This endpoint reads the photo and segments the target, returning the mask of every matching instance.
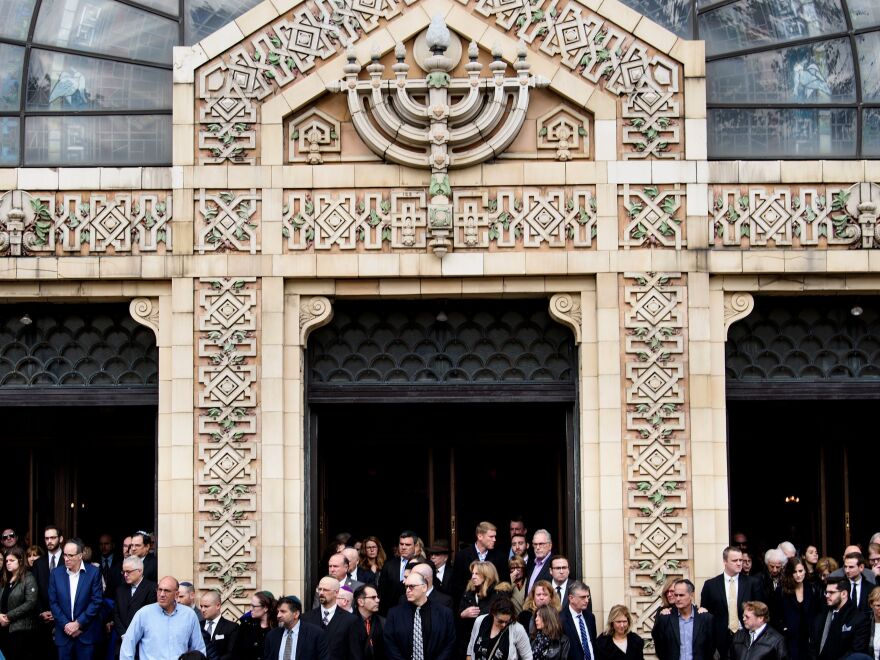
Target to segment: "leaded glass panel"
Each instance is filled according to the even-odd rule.
[[[790,157],[795,158],[852,157],[856,155],[856,111],[852,109],[820,109],[816,108],[794,109],[738,108],[734,109],[709,109],[709,151],[713,158],[743,158]]]
[[[699,20],[700,38],[706,40],[706,51],[709,56],[766,45],[780,44],[795,40],[832,34],[846,31],[847,27],[839,0],[739,0],[731,4],[725,5],[702,14]]]
[[[855,29],[866,28],[880,25],[880,4],[875,0],[847,0],[847,5],[850,15],[852,24]]]
[[[857,35],[856,39],[861,77],[862,93],[864,102],[875,102],[880,101],[880,32]]]
[[[189,45],[194,44],[225,25],[258,4],[260,0],[188,0],[185,18],[185,43]]]
[[[24,48],[6,44],[0,44],[0,111],[18,111],[20,107],[21,79],[24,54]]]
[[[19,165],[19,118],[15,117],[0,117],[0,165],[11,166]]]
[[[26,106],[27,110],[154,110],[171,109],[171,70],[134,65],[108,60],[33,49],[31,53],[29,68]]]
[[[0,37],[21,40],[26,40],[27,38],[34,7],[35,0],[0,0],[0,33]]]
[[[171,121],[168,115],[130,115],[124,116],[41,116],[26,118],[25,165],[90,165],[163,164],[171,162]]]
[[[137,4],[157,10],[171,15],[178,16],[180,12],[180,9],[178,0],[134,0]]]
[[[36,43],[151,62],[172,63],[172,47],[178,44],[178,23],[111,0],[43,0],[34,37]]]
[[[688,39],[692,38],[693,29],[691,22],[693,11],[693,0],[623,0],[624,4],[680,36]]]
[[[708,101],[715,103],[805,103],[856,102],[854,69],[849,41],[845,39],[834,40],[712,61],[707,64]]]
[[[871,108],[863,111],[862,144],[863,156],[868,157],[880,157],[880,108]]]

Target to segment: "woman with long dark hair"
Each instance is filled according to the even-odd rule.
[[[13,547],[5,555],[2,573],[0,577],[0,627],[6,630],[3,652],[8,660],[28,660],[34,656],[35,649],[34,644],[35,633],[37,628],[36,617],[38,606],[38,593],[36,580],[29,571],[24,552],[21,548]]]
[[[532,654],[528,636],[522,626],[515,621],[513,605],[508,596],[504,594],[494,599],[487,614],[477,617],[472,628],[466,654],[468,660],[532,660]]]
[[[551,605],[542,605],[534,612],[534,626],[535,630],[531,640],[533,660],[567,660],[570,649],[570,641],[563,631],[563,627],[557,610]]]
[[[251,599],[251,616],[240,619],[240,625],[235,645],[234,657],[241,660],[262,660],[266,636],[271,629],[275,628],[277,624],[275,600],[265,591],[255,592]]]
[[[779,605],[774,627],[785,637],[790,660],[803,660],[808,657],[810,631],[813,627],[813,623],[820,606],[820,601],[811,585],[807,580],[807,568],[804,561],[799,557],[794,557],[786,561],[777,598]]]
[[[386,561],[387,557],[383,547],[379,539],[374,536],[367,536],[363,541],[360,551],[361,557],[359,564],[360,568],[372,572],[375,579],[376,584]]]

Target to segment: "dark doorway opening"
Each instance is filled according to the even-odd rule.
[[[870,416],[864,413],[876,405],[873,401],[843,400],[728,400],[730,506],[732,531],[745,531],[753,548],[766,549],[786,540],[802,550],[809,544],[817,545],[820,553],[839,559],[846,545],[857,542],[865,547],[871,535],[877,531],[877,521],[867,489],[876,477],[877,447]]]
[[[485,519],[498,525],[498,547],[509,547],[508,521],[513,514],[523,515],[531,533],[542,526],[552,533],[556,552],[575,552],[573,539],[576,512],[573,462],[571,404],[531,403],[427,404],[405,403],[360,405],[356,404],[313,405],[317,448],[318,531],[322,550],[337,533],[350,532],[357,538],[376,534],[390,556],[403,529],[415,530],[426,544],[436,539],[449,539],[455,548],[473,542],[475,525]]]
[[[3,524],[14,527],[20,534],[28,534],[29,543],[41,545],[43,528],[49,524],[60,525],[66,537],[79,536],[98,553],[97,540],[101,533],[113,534],[118,549],[122,538],[137,529],[154,530],[156,518],[155,484],[156,480],[156,411],[154,406],[43,407],[4,408],[2,443],[5,491],[13,495],[3,508]],[[39,398],[39,391],[30,394]]]

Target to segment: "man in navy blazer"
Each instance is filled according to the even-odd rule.
[[[415,615],[418,610],[421,625],[424,660],[450,660],[455,648],[455,632],[451,609],[433,604],[427,598],[428,585],[424,577],[416,572],[412,572],[403,582],[408,603],[392,607],[389,611],[385,623],[383,634],[387,660],[411,660],[413,656],[413,644]]]
[[[712,660],[716,651],[713,616],[708,613],[700,613],[694,603],[695,588],[691,580],[681,579],[674,583],[673,599],[674,607],[671,614],[657,614],[652,631],[656,654],[660,660],[680,660],[682,646],[687,642],[692,660]]]
[[[569,639],[570,643],[568,660],[595,660],[595,646],[597,634],[595,617],[589,610],[590,593],[589,588],[583,582],[575,580],[568,587],[568,602],[564,603],[560,617],[565,634]],[[580,627],[582,617],[584,626]],[[586,637],[582,633],[586,631]]]
[[[296,644],[293,660],[325,660],[327,653],[326,637],[322,628],[300,621],[302,606],[301,601],[294,596],[286,596],[279,599],[277,607],[277,619],[280,627],[272,629],[266,636],[263,656],[264,660],[280,660],[283,656],[284,647],[288,642],[289,636],[291,645]]]
[[[95,567],[82,561],[83,545],[81,540],[75,538],[66,542],[63,549],[64,570],[59,568],[51,572],[49,580],[49,606],[55,621],[55,643],[58,649],[58,660],[89,660],[93,658],[95,644],[101,640],[102,628],[100,617],[103,591],[100,571]]]

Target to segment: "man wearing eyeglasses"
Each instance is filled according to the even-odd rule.
[[[345,660],[350,656],[349,643],[349,635],[351,626],[355,623],[356,618],[354,614],[345,611],[337,605],[337,599],[339,588],[339,581],[332,577],[328,576],[321,579],[317,589],[319,606],[302,615],[302,621],[322,628],[326,636],[328,660]]]
[[[390,608],[385,624],[384,636],[387,658],[391,660],[448,660],[452,655],[455,645],[455,632],[450,608],[432,605],[427,596],[428,585],[424,577],[416,572],[411,572],[403,582],[407,603]]]
[[[124,583],[118,587],[115,593],[115,600],[113,628],[117,636],[117,652],[122,642],[122,639],[137,611],[145,606],[156,602],[156,583],[145,579],[143,575],[143,561],[138,557],[128,557],[122,563],[122,574]]]
[[[368,584],[359,588],[354,594],[355,613],[357,619],[351,630],[351,635],[350,639],[353,651],[352,657],[361,657],[365,660],[382,660],[386,657],[383,638],[384,620],[378,613],[380,600],[376,588]]]
[[[548,531],[544,529],[539,529],[533,536],[532,543],[534,556],[527,565],[526,575],[527,593],[530,593],[535,582],[539,580],[545,580],[549,582],[551,579],[550,564],[550,558],[552,554],[552,540]]]
[[[849,597],[849,581],[844,578],[837,580],[829,579],[824,590],[827,609],[822,615],[816,617],[810,641],[813,652],[813,657],[819,660],[838,660],[855,653],[869,654],[870,622],[867,614],[859,611]]]
[[[56,570],[51,573],[49,583],[49,604],[55,623],[55,643],[57,647],[59,660],[90,660],[94,657],[95,644],[102,639],[102,626],[100,618],[103,591],[100,572],[96,567],[83,561],[83,542],[75,538],[68,541],[63,548],[64,570]]]

